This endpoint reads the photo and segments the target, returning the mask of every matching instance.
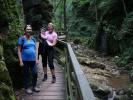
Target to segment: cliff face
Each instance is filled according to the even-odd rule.
[[[17,2],[15,1],[17,0],[11,0],[13,1],[7,0],[4,0],[0,1],[0,7],[1,5],[0,14],[0,37],[2,42],[1,43],[2,47],[3,45],[3,56],[5,60],[5,63],[10,75],[13,85],[14,86],[16,86],[18,83],[20,87],[22,84],[22,72],[19,66],[17,58],[17,51],[14,51],[14,49],[17,45],[17,37],[18,39],[17,35],[23,32],[24,22],[24,18],[22,2],[21,1]],[[18,72],[19,70],[19,74]]]
[[[38,30],[41,28],[39,27],[46,26],[48,22],[51,22],[52,16],[52,11],[53,7],[52,4],[50,4],[49,0],[23,0],[24,13],[25,15],[26,23],[30,24],[32,25],[34,30]]]
[[[13,84],[15,87],[15,82],[16,84],[19,80],[22,83],[19,79],[21,79],[21,72],[18,73],[19,70],[15,68],[15,66],[20,69],[18,65],[17,56],[15,54],[14,49],[16,45],[17,37],[18,33],[21,33],[22,29],[24,25],[22,3],[20,2],[16,2],[16,0],[0,0],[0,8],[1,6],[0,13],[0,100],[15,100],[15,96],[13,90]],[[17,80],[17,76],[19,77]],[[17,73],[19,74],[16,74]]]
[[[6,65],[4,61],[3,52],[3,48],[0,43],[0,100],[15,100],[14,92],[13,91],[12,84],[9,73],[6,67]]]

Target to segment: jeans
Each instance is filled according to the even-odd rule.
[[[24,88],[26,89],[30,87],[30,72],[31,70],[32,80],[32,86],[35,87],[37,83],[37,69],[36,62],[34,61],[23,61],[24,65]]]

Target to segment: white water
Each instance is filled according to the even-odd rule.
[[[115,90],[114,92],[113,90],[108,96],[108,100],[113,100],[116,94]]]

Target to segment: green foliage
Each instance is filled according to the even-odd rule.
[[[89,38],[88,36],[88,40],[86,45],[88,45],[88,47],[93,48],[95,48],[95,43],[96,39],[95,41],[96,37],[95,39],[96,35],[97,34],[92,34]]]
[[[133,12],[131,12],[131,14],[130,12],[124,20],[122,24],[122,26],[120,32],[119,32],[117,37],[118,37],[119,40],[123,40],[133,37],[133,33],[132,35],[133,31],[132,27],[133,25]]]
[[[15,100],[15,96],[14,96],[12,91],[11,88],[12,87],[10,87],[4,83],[0,82],[0,94],[1,92],[0,100]]]
[[[82,5],[84,5],[86,3],[92,1],[90,0],[80,0],[79,4]]]
[[[69,34],[69,38],[71,39],[75,39],[75,37],[82,37],[86,36],[87,38],[87,42],[85,42],[89,47],[94,48],[97,46],[96,43],[98,37],[100,45],[101,46],[106,44],[107,52],[110,55],[119,55],[119,59],[115,60],[117,64],[123,68],[130,70],[132,70],[133,68],[132,64],[133,52],[133,34],[132,36],[133,30],[133,7],[130,5],[133,5],[133,1],[131,0],[124,0],[124,4],[122,0],[78,0],[70,1],[72,0],[67,0],[67,5],[66,9],[67,13],[67,30]],[[56,23],[59,28],[63,28],[63,4],[60,4],[58,8],[54,17]],[[103,43],[103,39],[106,39],[106,43]]]
[[[74,39],[73,43],[78,44],[82,43],[80,42],[82,41],[78,38]]]
[[[0,82],[4,82],[5,83],[9,86],[11,86],[11,82],[9,74],[5,64],[3,61],[0,61],[0,74],[1,74],[0,78]]]
[[[100,16],[101,18],[99,19],[104,20],[108,21],[108,23],[115,25],[120,26],[122,21],[123,21],[124,16],[125,18],[125,13],[123,7],[122,1],[118,0],[112,0],[114,1],[111,0],[107,0],[109,1],[105,1],[107,2],[103,4],[105,5],[101,6],[101,8],[99,8],[101,11],[101,15]]]
[[[132,72],[133,68],[133,61],[132,63],[133,59],[133,34],[132,36],[133,31],[132,26],[133,28],[133,12],[131,12],[131,14],[130,12],[124,20],[122,24],[122,26],[121,30],[117,33],[117,38],[115,38],[119,40],[120,52],[121,50],[121,52],[119,60],[117,63],[119,65],[124,67],[125,69],[130,70],[131,70],[131,76],[133,73],[132,74],[133,70]]]
[[[53,16],[53,21],[55,23],[57,30],[61,31],[61,30],[64,30],[64,19],[63,18],[64,16],[63,16],[63,0],[60,1],[61,0],[55,1],[55,4],[53,4],[53,8],[57,8],[53,10],[54,12],[53,12],[54,16]],[[72,8],[70,7],[70,3],[68,3],[68,2],[70,2],[70,0],[69,1],[67,0],[67,4],[69,7]],[[70,11],[68,7],[68,11]],[[72,1],[71,2],[72,2]],[[58,6],[57,5],[58,5]]]
[[[132,66],[131,62],[132,64],[133,56],[133,48],[131,47],[126,49],[125,50],[125,51],[120,57],[117,61],[117,64],[122,67],[124,67],[129,70],[131,70],[133,66]]]

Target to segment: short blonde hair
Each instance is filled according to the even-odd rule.
[[[54,30],[54,24],[50,22],[49,24],[48,22],[48,26],[51,26]]]

